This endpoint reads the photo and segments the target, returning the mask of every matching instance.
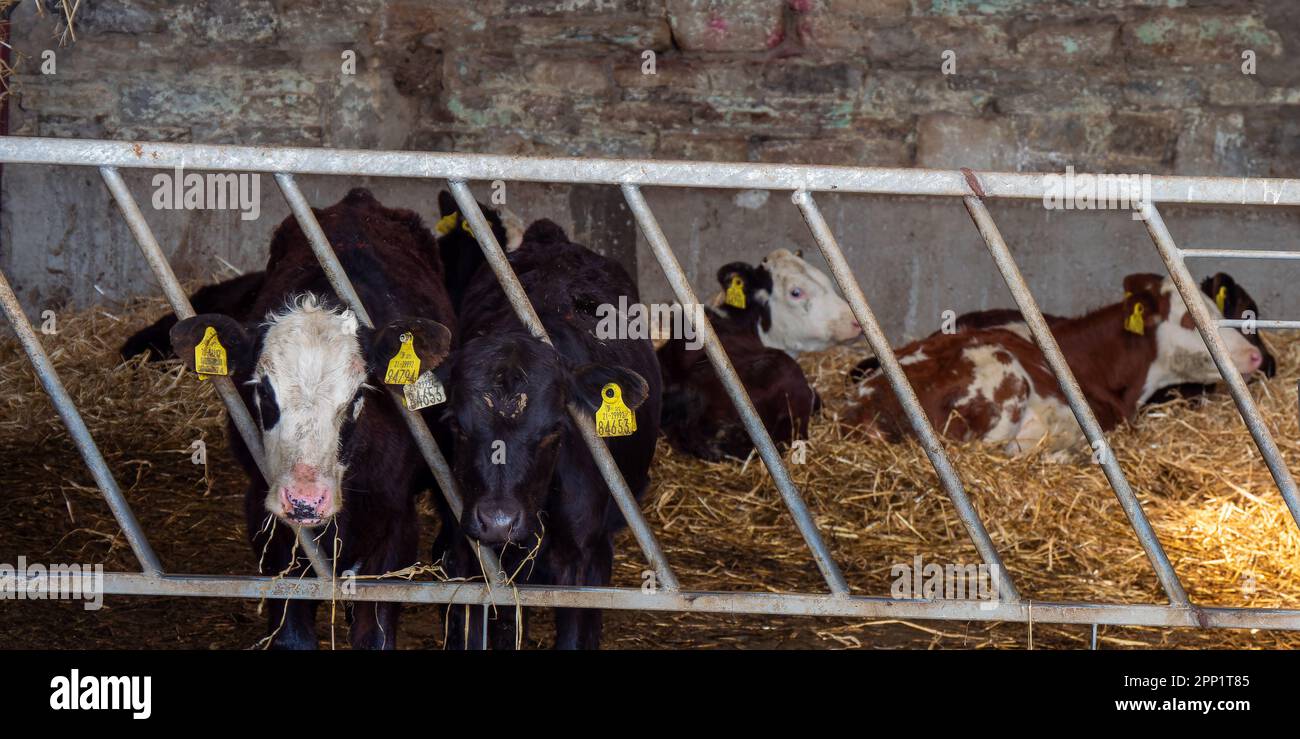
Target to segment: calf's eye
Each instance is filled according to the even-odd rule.
[[[799,288],[794,288],[790,290],[790,297],[794,299],[800,299],[804,296],[804,292]]]

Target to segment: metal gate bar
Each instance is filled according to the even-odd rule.
[[[1293,479],[1270,432],[1264,422],[1242,376],[1233,364],[1212,317],[1204,306],[1198,286],[1183,261],[1175,243],[1154,203],[1142,203],[1141,212],[1146,228],[1169,272],[1234,400],[1239,411],[1276,483],[1295,522],[1300,526],[1300,497]]]
[[[678,590],[680,585],[658,541],[603,440],[597,434],[592,419],[570,406],[569,416],[579,430],[611,493],[649,563],[655,571],[658,585],[670,591]],[[542,323],[506,257],[472,193],[464,180],[449,180],[449,184],[460,211],[468,220],[473,234],[519,320],[532,335],[548,345],[552,343]]]
[[[14,330],[38,377],[103,495],[144,572],[152,579],[162,574],[162,567],[87,427],[74,402],[60,381],[58,374],[35,333],[5,275],[0,270],[0,307]]]
[[[926,169],[586,158],[550,158],[504,155],[258,146],[240,146],[46,138],[9,136],[0,138],[0,160],[9,163],[81,165],[91,164],[129,168],[166,169],[181,167],[197,170],[231,171],[461,180],[498,180],[703,188],[824,191],[902,195],[965,197],[971,192],[963,172]],[[1300,205],[1300,179],[1150,176],[1150,199],[1155,202],[1243,205]],[[987,172],[979,175],[986,197],[1040,200],[1060,176],[1053,174]]]
[[[114,167],[100,167],[100,173],[124,217],[147,262],[153,270],[177,318],[181,320],[195,316],[195,312],[184,289],[180,284],[146,220],[120,174]],[[270,483],[266,470],[260,433],[231,378],[223,376],[213,376],[208,379],[214,386],[236,428],[264,478]],[[299,545],[303,549],[317,577],[332,577],[332,568],[314,540],[312,531],[299,526],[292,526]]]
[[[185,296],[114,166],[268,172],[274,174],[306,232],[319,227],[292,179],[292,173],[447,178],[475,233],[485,235],[480,245],[524,323],[534,329],[537,318],[464,181],[471,178],[619,184],[656,255],[684,305],[698,302],[640,191],[640,185],[791,190],[842,287],[852,282],[846,293],[861,324],[875,323],[863,295],[808,191],[838,191],[962,197],[1050,365],[1054,353],[1063,367],[1052,367],[1066,394],[1081,395],[1010,253],[980,200],[970,196],[1041,199],[1052,175],[991,173],[974,182],[970,172],[809,166],[530,158],[475,155],[134,143],[0,137],[0,162],[99,166],[165,290]],[[665,587],[659,589],[521,586],[509,592],[486,583],[364,581],[345,594],[326,578],[220,577],[110,573],[105,576],[106,592],[187,595],[393,601],[726,612],[1215,627],[1300,629],[1300,610],[1203,608],[1190,605],[1172,569],[1159,566],[1163,553],[1130,489],[1126,511],[1173,605],[1036,603],[1003,598],[999,601],[897,600],[851,595],[773,446],[764,453],[765,433],[707,321],[700,329],[718,374],[731,375],[728,389],[831,588],[832,594],[683,592]],[[1151,199],[1169,202],[1278,205],[1300,203],[1300,180],[1242,180],[1222,178],[1151,177]],[[1178,285],[1247,422],[1261,423],[1256,439],[1286,497],[1290,478],[1238,374],[1235,385],[1208,315],[1196,315],[1187,268],[1179,261],[1169,269],[1187,278]],[[660,584],[677,584],[636,504],[629,519],[648,558],[668,576]],[[60,385],[46,357],[44,370],[28,344],[23,344],[58,408],[64,401],[76,417],[64,419],[70,429],[81,421]],[[1218,256],[1220,249],[1179,252],[1164,232],[1164,243],[1151,223],[1164,227],[1157,212],[1147,225],[1164,256]],[[978,517],[962,518],[987,563],[997,556]],[[10,290],[5,312],[19,334],[34,337]],[[1105,471],[1123,504],[1127,485],[1117,465]],[[964,495],[954,471],[944,485],[960,510]],[[323,236],[312,243],[328,272],[333,253]],[[1082,409],[1070,403],[1086,433],[1091,414],[1085,400]],[[605,445],[580,423],[598,459]],[[118,518],[127,534],[140,533],[138,523]],[[897,363],[886,343],[881,366]],[[1288,503],[1295,514],[1293,484]],[[1104,446],[1104,435],[1088,435]]]
[[[1174,606],[1189,606],[1189,598],[1122,470],[1111,452],[1104,433],[1026,283],[1011,253],[981,198],[969,195],[963,198],[965,206],[982,236],[997,267],[1008,287],[1040,350],[1053,373],[1093,451],[1094,457],[1101,466],[1155,572],[1164,591]]]
[[[905,412],[918,440],[955,508],[957,514],[985,564],[995,566],[999,579],[998,598],[1010,602],[1016,602],[1020,597],[1009,572],[1004,565],[945,450],[885,335],[843,253],[811,194],[806,191],[796,191],[791,198],[800,210],[842,292],[847,300],[900,405]]]
[[[706,314],[701,325],[694,325],[696,333],[702,340],[708,357],[738,412],[747,431],[774,482],[802,537],[809,548],[820,571],[834,596],[848,596],[849,588],[838,566],[834,561],[807,506],[792,480],[780,454],[758,415],[748,394],[713,329]],[[637,185],[624,184],[622,191],[641,229],[652,249],[681,306],[701,305],[656,219]],[[693,311],[683,311],[689,316]]]
[[[565,607],[708,613],[742,613],[796,616],[1088,624],[1237,629],[1300,630],[1300,609],[1211,607],[1189,608],[1169,605],[1023,601],[1015,603],[997,601],[922,599],[897,600],[881,597],[827,594],[714,591],[643,592],[640,588],[596,587],[522,586],[512,591],[479,582],[358,581],[350,592],[331,591],[329,582],[314,578],[288,580],[265,577],[212,577],[196,575],[165,575],[155,579],[136,573],[105,573],[103,581],[105,594],[178,596],[398,602],[438,604],[494,604],[504,607]],[[92,577],[84,574],[80,583],[86,583]],[[69,588],[79,584],[69,579]]]

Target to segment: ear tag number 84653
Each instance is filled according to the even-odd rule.
[[[614,383],[607,383],[601,390],[602,404],[596,414],[596,426],[598,437],[612,437],[627,436],[636,432],[636,424],[635,413],[623,402],[620,387]]]

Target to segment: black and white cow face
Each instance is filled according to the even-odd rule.
[[[315,525],[325,522],[342,508],[343,479],[351,460],[351,432],[366,406],[365,391],[379,388],[386,360],[396,353],[400,334],[410,334],[423,370],[436,368],[449,350],[450,332],[440,324],[420,318],[395,321],[378,332],[361,330],[354,312],[333,306],[308,292],[289,301],[283,310],[269,314],[264,322],[250,331],[227,316],[208,314],[180,321],[171,333],[174,351],[193,369],[194,347],[211,325],[228,352],[231,374],[252,390],[252,410],[260,425],[268,488],[266,509],[290,524]]]
[[[1225,318],[1241,320],[1262,318],[1257,304],[1247,291],[1230,275],[1220,272],[1203,280],[1201,284],[1202,292],[1211,297]],[[1276,376],[1276,361],[1260,337],[1259,333],[1242,333],[1245,338],[1260,350],[1263,359],[1259,369],[1266,377]]]
[[[538,513],[546,507],[562,445],[581,443],[567,411],[570,404],[591,415],[601,405],[600,394],[606,383],[619,383],[625,404],[634,411],[647,398],[648,384],[639,374],[620,366],[593,364],[570,367],[551,347],[525,333],[505,336],[484,336],[471,340],[458,351],[450,367],[449,400],[446,419],[456,436],[453,470],[465,504],[461,522],[469,536],[489,546],[511,543],[530,549],[544,530]]]
[[[858,338],[861,330],[847,302],[840,297],[828,276],[802,259],[801,255],[784,249],[777,249],[769,254],[755,267],[740,263],[727,264],[717,274],[724,291],[732,284],[733,276],[740,275],[748,301],[752,300],[760,311],[758,325],[759,337],[763,344],[795,356],[802,352],[823,350],[835,344]]]
[[[1130,315],[1138,301],[1143,304],[1142,320],[1147,331],[1154,329],[1156,340],[1156,355],[1149,370],[1139,402],[1144,402],[1162,387],[1184,383],[1212,384],[1220,380],[1221,376],[1185,304],[1171,279],[1153,275],[1140,274],[1127,276],[1124,283],[1126,293],[1125,316]],[[1220,326],[1218,332],[1236,369],[1246,378],[1259,369],[1263,359],[1261,352],[1236,329]],[[1222,314],[1213,300],[1198,291],[1197,296],[1213,319],[1222,318]]]

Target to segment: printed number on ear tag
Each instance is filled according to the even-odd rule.
[[[227,355],[226,350],[219,340],[215,328],[210,326],[205,331],[203,338],[195,347],[195,368],[199,375],[201,380],[206,380],[210,375],[228,376]]]
[[[602,404],[596,414],[596,426],[598,437],[612,437],[627,436],[636,432],[636,424],[635,413],[625,405],[622,399],[620,387],[614,383],[608,383],[601,390]]]
[[[423,372],[416,381],[406,385],[403,389],[405,406],[410,410],[419,410],[443,403],[446,399],[446,393],[444,387],[431,370]]]
[[[746,303],[743,279],[737,275],[733,275],[729,286],[726,291],[725,303],[730,306],[742,309],[746,308]]]
[[[388,364],[384,380],[385,384],[408,385],[416,381],[420,373],[420,361],[413,348],[413,335],[407,332],[400,335],[401,345],[398,351]]]
[[[1132,308],[1132,312],[1127,318],[1125,322],[1125,330],[1138,335],[1144,335],[1144,318],[1143,320],[1144,306],[1142,303],[1135,303]]]

